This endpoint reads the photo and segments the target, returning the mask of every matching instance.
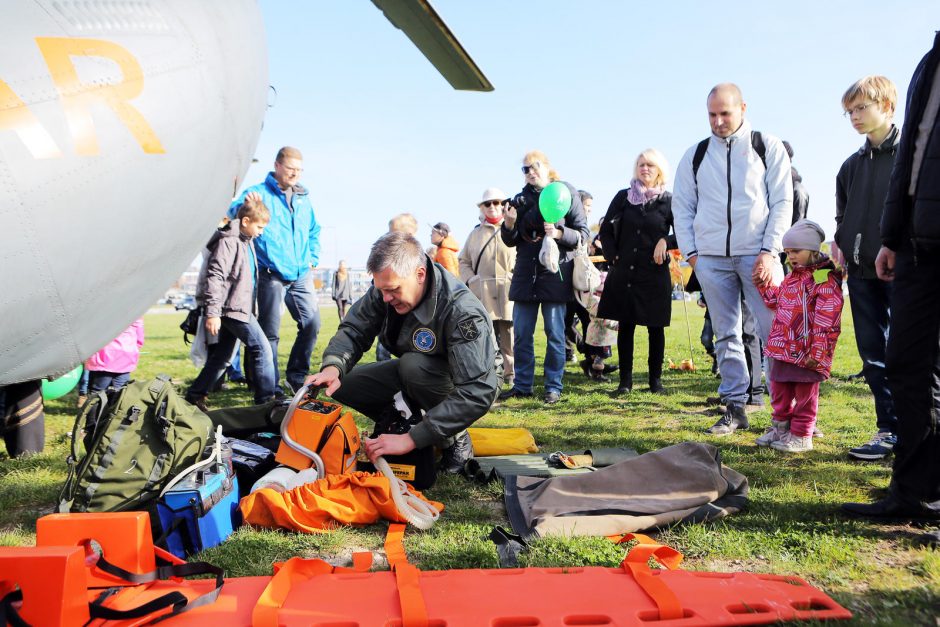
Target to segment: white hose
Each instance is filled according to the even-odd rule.
[[[320,455],[304,446],[290,437],[288,430],[288,426],[293,416],[294,412],[301,402],[306,396],[309,389],[309,385],[303,385],[294,396],[283,418],[280,431],[283,442],[289,447],[311,459],[319,477],[326,476],[325,466]]]
[[[223,463],[221,447],[223,438],[222,433],[222,426],[218,425],[216,432],[214,447],[212,452],[208,458],[194,464],[178,473],[163,489],[160,493],[159,497],[163,497],[163,495],[192,472],[210,464],[215,463],[220,465]]]
[[[431,528],[440,516],[438,510],[431,505],[411,493],[404,481],[395,476],[384,457],[380,456],[374,461],[375,468],[388,478],[390,482],[392,497],[400,515],[419,530],[427,530]]]

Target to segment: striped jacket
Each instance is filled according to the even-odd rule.
[[[844,302],[841,274],[825,256],[820,262],[811,266],[797,266],[779,285],[759,288],[765,303],[775,314],[765,351],[766,356],[806,368],[806,361],[811,358],[818,363],[811,369],[829,377],[836,344],[841,328],[841,313]]]

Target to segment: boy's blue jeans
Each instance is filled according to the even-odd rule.
[[[721,379],[718,390],[722,402],[746,404],[750,379],[745,357],[742,333],[742,293],[753,315],[759,339],[766,343],[773,319],[773,312],[766,307],[760,294],[751,277],[757,255],[723,256],[699,255],[694,269],[703,290],[716,336],[715,347]],[[777,260],[774,269],[774,280],[778,285],[782,278],[782,268]]]
[[[544,364],[544,381],[545,391],[561,392],[563,388],[562,380],[565,366],[565,350],[564,321],[567,303],[529,302],[517,302],[513,305],[513,322],[514,336],[513,345],[515,377],[514,388],[524,393],[531,393],[534,385],[535,358],[534,349],[534,333],[540,304],[541,306],[545,333],[548,339]]]
[[[187,392],[187,399],[193,399],[207,395],[211,387],[224,372],[229,364],[237,339],[244,343],[247,353],[251,355],[254,366],[254,395],[256,404],[266,402],[274,396],[274,378],[270,345],[257,320],[253,316],[247,323],[223,316],[217,344],[215,350],[211,351],[205,365]]]
[[[296,391],[301,388],[309,372],[310,361],[320,326],[320,316],[311,271],[294,281],[284,281],[268,269],[259,268],[257,290],[259,314],[258,320],[270,345],[275,390],[279,390],[279,379],[278,350],[281,319],[281,303],[286,304],[288,311],[297,324],[298,333],[290,353],[285,372],[285,377],[289,385]]]

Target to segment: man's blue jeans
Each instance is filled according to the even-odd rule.
[[[217,345],[209,356],[203,368],[189,389],[186,396],[190,400],[207,395],[211,387],[225,371],[229,364],[237,340],[242,340],[254,366],[253,390],[256,404],[266,402],[274,396],[274,377],[269,343],[256,319],[252,317],[248,323],[222,316]]]
[[[878,431],[887,431],[897,434],[897,418],[891,393],[887,382],[885,369],[886,349],[890,318],[890,299],[893,285],[876,278],[868,279],[849,276],[847,280],[857,348],[863,363],[863,375],[874,397],[877,426]]]
[[[757,255],[729,256],[731,257],[699,255],[694,269],[704,292],[716,338],[715,347],[721,379],[718,392],[723,403],[746,403],[750,378],[745,357],[742,333],[742,293],[753,315],[759,338],[766,344],[773,319],[773,312],[764,305],[763,300],[751,277]],[[774,280],[778,285],[782,278],[782,268],[775,257]]]
[[[296,281],[285,281],[269,269],[259,268],[257,291],[259,312],[258,320],[270,344],[275,386],[276,390],[280,391],[279,380],[278,349],[281,318],[281,302],[285,303],[290,314],[297,324],[298,333],[288,359],[285,375],[287,382],[294,391],[301,388],[309,372],[310,360],[320,326],[320,317],[317,298],[313,286],[312,273],[308,272]]]
[[[564,321],[566,309],[566,303],[517,302],[513,305],[513,324],[514,332],[513,350],[515,361],[515,371],[514,388],[525,393],[531,393],[534,385],[535,358],[534,349],[534,333],[540,304],[541,306],[545,333],[548,341],[544,363],[544,379],[545,391],[561,392],[563,388],[562,380],[565,364],[565,350]]]

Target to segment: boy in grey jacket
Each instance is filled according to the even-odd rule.
[[[832,246],[833,260],[847,269],[847,279],[857,347],[863,363],[863,375],[874,397],[877,431],[868,442],[849,450],[848,456],[861,460],[879,460],[890,455],[897,440],[896,431],[897,417],[885,373],[886,347],[890,316],[891,283],[878,278],[875,271],[875,260],[881,245],[880,222],[900,136],[898,128],[892,123],[897,99],[896,86],[888,78],[881,76],[867,76],[852,84],[841,99],[845,114],[857,132],[866,136],[864,145],[846,160],[837,175],[836,196],[836,225],[835,240]]]
[[[249,195],[238,210],[236,219],[215,232],[206,247],[210,251],[204,281],[197,287],[197,299],[204,310],[205,329],[212,336],[218,335],[218,343],[186,394],[186,400],[206,412],[206,397],[211,386],[224,372],[234,351],[236,340],[242,340],[254,366],[254,392],[256,405],[266,402],[274,397],[274,382],[273,363],[270,344],[257,320],[256,293],[258,266],[252,240],[262,233],[270,218],[269,211],[259,199]]]

